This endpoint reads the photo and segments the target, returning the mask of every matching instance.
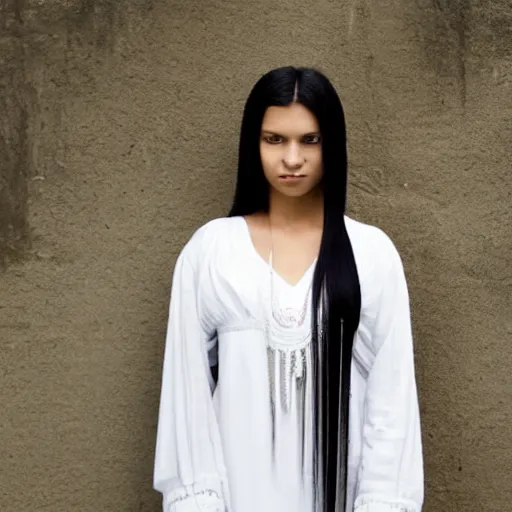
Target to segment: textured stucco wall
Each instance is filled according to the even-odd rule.
[[[378,224],[392,235],[404,259],[412,301],[427,478],[427,512],[508,511],[512,500],[512,355],[512,237],[510,147],[512,131],[512,5],[510,0],[394,0],[334,0],[272,2],[166,0],[0,0],[0,511],[158,511],[160,497],[151,490],[153,452],[170,281],[176,254],[198,224],[227,212],[233,189],[239,125],[243,103],[256,78],[273,66],[289,64],[318,66],[333,78],[346,107],[351,152],[350,211],[356,218]]]

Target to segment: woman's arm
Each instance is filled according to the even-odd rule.
[[[420,512],[423,502],[423,465],[419,410],[415,374],[408,291],[401,260],[391,241],[386,237],[385,250],[379,253],[381,273],[381,294],[376,304],[373,342],[378,352],[368,378],[363,435],[362,463],[360,468],[359,483],[354,508],[354,512]]]
[[[163,494],[163,512],[224,512],[227,508],[227,486],[220,439],[212,398],[213,384],[208,362],[207,343],[210,336],[202,324],[197,301],[197,275],[183,250],[177,261],[173,278],[164,360],[154,471],[154,488]]]

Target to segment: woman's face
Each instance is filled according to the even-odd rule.
[[[274,106],[268,108],[265,113],[262,124],[260,143],[260,153],[263,170],[266,178],[272,187],[281,194],[290,197],[300,197],[309,193],[318,187],[323,175],[321,138],[317,119],[307,108],[298,103],[293,103],[286,107]]]

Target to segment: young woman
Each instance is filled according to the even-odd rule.
[[[345,217],[347,166],[345,122],[342,106],[334,88],[325,76],[312,69],[286,67],[271,71],[257,82],[246,102],[241,131],[237,187],[230,216],[214,220],[197,230],[179,255],[174,272],[164,364],[153,486],[163,494],[164,512],[420,512],[423,500],[423,461],[407,288],[401,260],[392,242],[381,230]]]

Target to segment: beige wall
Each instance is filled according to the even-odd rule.
[[[346,107],[351,152],[350,211],[356,218],[380,225],[393,237],[404,259],[412,300],[427,479],[427,512],[508,511],[512,500],[512,350],[512,237],[510,149],[512,130],[512,54],[510,1],[387,0],[249,1],[135,0],[1,0],[0,5],[0,395],[0,511],[158,511],[160,498],[151,488],[154,442],[170,279],[176,254],[196,226],[227,211],[233,190],[239,125],[243,104],[253,82],[269,68],[287,64],[318,66],[333,78]]]

